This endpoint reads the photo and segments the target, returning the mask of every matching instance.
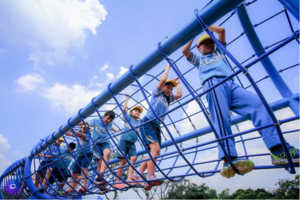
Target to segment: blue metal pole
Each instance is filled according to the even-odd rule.
[[[258,56],[259,56],[265,53],[265,50],[260,41],[254,29],[249,17],[247,13],[246,6],[243,4],[237,8],[237,14],[245,33],[252,47]],[[280,75],[273,64],[269,57],[266,57],[260,61],[271,79],[273,83],[283,98],[291,98],[293,94],[292,92]],[[290,107],[296,116],[299,116],[299,102],[296,101],[292,99],[290,99]]]
[[[172,35],[164,41],[161,45],[167,55],[169,55],[196,36],[202,32],[202,30],[199,26],[196,18],[194,18],[183,27],[183,28]],[[225,1],[214,1],[208,6],[204,9],[199,12],[200,16],[205,20],[208,25],[212,24],[227,13],[235,8],[245,0],[227,0]],[[158,49],[155,49],[148,55],[133,66],[133,73],[139,78],[163,60],[163,59]],[[134,81],[129,72],[126,72],[117,80],[112,83],[111,89],[114,94],[118,94],[127,87]],[[31,158],[39,153],[48,146],[46,143],[51,144],[63,134],[72,128],[68,125],[70,124],[65,124],[60,131],[56,131],[52,136],[40,145],[37,149],[32,152],[29,157]],[[107,89],[95,98],[95,103],[98,108],[103,105],[112,98],[110,94]],[[82,116],[86,118],[95,112],[94,107],[90,102],[82,111]],[[70,122],[73,126],[78,124],[81,120],[80,116],[75,115]]]
[[[299,0],[278,0],[292,15],[296,18],[299,23]]]

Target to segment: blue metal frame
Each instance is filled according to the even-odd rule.
[[[270,127],[275,126],[288,158],[289,164],[287,170],[291,173],[295,173],[295,167],[299,167],[299,165],[293,165],[283,137],[284,133],[294,132],[300,130],[292,130],[282,133],[280,129],[280,125],[291,121],[299,119],[299,93],[293,94],[279,74],[281,72],[297,65],[285,69],[277,71],[268,56],[285,45],[294,40],[299,43],[299,31],[294,32],[287,12],[284,10],[253,26],[246,11],[246,6],[251,4],[255,1],[243,5],[243,0],[227,0],[225,1],[211,1],[199,12],[195,11],[195,17],[191,20],[181,29],[162,42],[158,44],[158,48],[154,50],[148,55],[136,64],[130,67],[130,70],[113,83],[109,84],[108,88],[96,97],[84,108],[79,110],[78,114],[68,120],[67,124],[61,126],[58,130],[37,143],[30,153],[28,157],[20,160],[9,166],[3,173],[0,178],[0,184],[8,177],[10,173],[15,171],[25,164],[25,176],[26,184],[32,193],[32,197],[37,198],[53,198],[53,196],[41,193],[35,186],[31,179],[32,174],[31,171],[32,161],[37,158],[38,154],[43,151],[60,137],[65,135],[71,128],[74,133],[73,129],[79,122],[83,122],[91,139],[91,135],[85,123],[84,119],[96,112],[98,117],[102,120],[99,109],[102,105],[116,105],[114,109],[119,109],[123,112],[116,117],[126,116],[121,108],[121,104],[116,97],[122,90],[131,85],[139,88],[133,95],[140,91],[149,105],[149,109],[152,109],[148,98],[151,94],[144,87],[157,78],[161,73],[155,76],[147,74],[148,71],[165,59],[170,65],[190,93],[175,103],[179,103],[162,116],[155,116],[158,119],[163,116],[167,115],[170,121],[169,125],[163,122],[162,125],[171,139],[162,143],[161,147],[166,149],[170,146],[175,146],[175,150],[171,152],[154,157],[159,160],[155,163],[154,160],[138,132],[135,131],[142,145],[145,149],[139,151],[138,155],[148,154],[150,158],[137,161],[132,163],[126,158],[127,164],[120,167],[116,167],[112,169],[109,165],[114,164],[120,161],[118,158],[105,163],[109,169],[100,174],[110,173],[105,178],[110,191],[120,190],[113,186],[112,182],[116,176],[115,170],[121,168],[125,169],[131,166],[136,173],[140,174],[133,165],[137,165],[147,161],[152,160],[157,168],[156,171],[161,173],[165,177],[156,179],[159,180],[167,179],[171,181],[180,181],[186,176],[197,175],[202,178],[214,175],[219,172],[218,168],[221,160],[213,160],[197,163],[196,160],[198,152],[204,151],[217,147],[215,146],[204,147],[219,142],[225,153],[228,160],[235,172],[239,174],[229,157],[224,150],[224,147],[220,141],[235,137],[240,137],[239,142],[243,142],[244,153],[240,158],[247,158],[257,156],[265,156],[270,154],[260,154],[248,155],[244,142],[258,138],[243,139],[242,135],[255,131]],[[275,124],[269,124],[225,137],[219,138],[210,119],[209,114],[202,101],[201,97],[232,77],[239,75],[242,72],[247,77],[251,84],[254,89],[263,103],[272,119]],[[206,31],[216,43],[234,63],[237,67],[232,67],[233,74],[228,77],[218,84],[210,88],[206,88],[205,92],[198,92],[202,87],[195,90],[188,82],[184,76],[195,68],[192,68],[183,73],[179,69],[176,64],[183,56],[175,61],[171,60],[168,56],[203,31]],[[221,24],[225,23],[229,19],[236,13],[245,31],[230,43],[234,42],[242,36],[246,35],[256,54],[257,58],[246,65],[242,66],[243,63],[253,59],[255,55],[240,63],[233,57],[213,35],[208,29],[208,26],[212,24],[227,13],[235,9]],[[282,13],[285,13],[291,28],[293,35],[276,43],[264,48],[255,32],[254,27],[255,27]],[[279,92],[283,98],[269,105],[260,91],[256,84],[269,77],[270,77]],[[202,112],[210,125],[197,130],[190,118],[193,115],[188,115],[183,107],[195,99],[202,111],[195,113],[197,114]],[[268,74],[269,75],[255,82],[247,70],[257,62],[261,62]],[[299,20],[299,2],[292,0],[279,0],[280,3]],[[195,130],[182,136],[176,127],[175,123],[183,120],[188,119]],[[279,110],[286,107],[290,107],[296,116],[279,121],[276,118],[273,111]],[[109,137],[108,141],[112,141],[113,145],[120,151],[120,149],[117,144],[117,137],[138,127],[144,126],[148,121],[136,127],[129,123],[132,129],[116,134],[111,135],[106,126],[105,127]],[[93,165],[87,170],[91,170],[95,173],[91,176],[84,174],[88,180],[88,193],[93,194],[94,189],[93,182],[96,175],[100,175]],[[182,109],[187,116],[175,122],[168,114],[178,109]],[[198,137],[212,132],[216,135],[216,139],[211,141],[198,144]],[[204,171],[198,171],[194,166],[208,163],[216,163],[214,170]],[[196,144],[183,149],[178,144],[196,137]],[[170,176],[171,170],[184,167],[188,167],[187,172],[174,176]],[[247,120],[239,115],[232,118],[232,126]],[[137,79],[144,75],[151,77],[151,80],[143,86]],[[160,164],[167,159],[174,159],[174,163],[170,167],[164,168]],[[287,168],[287,166],[256,166],[255,169],[264,169]],[[168,126],[173,126],[179,136],[175,138],[170,131]],[[179,157],[183,158],[186,164],[176,165]],[[188,160],[186,156],[194,153],[192,162]],[[117,177],[124,183],[128,185],[130,183],[121,177]],[[151,184],[146,178],[142,177],[143,180],[139,181]],[[131,97],[137,104],[142,103]],[[76,165],[79,164],[72,153]],[[75,180],[73,176],[74,181],[82,185],[79,180]],[[56,196],[56,198],[64,198],[67,196]],[[82,195],[77,192],[73,197]],[[50,189],[57,193],[54,188],[50,187]],[[107,102],[112,99],[115,103]],[[266,49],[273,47],[266,53]],[[77,136],[75,140],[79,143]],[[82,145],[78,144],[81,150]],[[60,184],[56,180],[55,184]],[[186,99],[189,95],[191,98]],[[124,191],[128,189],[120,189]],[[95,144],[92,139],[92,144]]]

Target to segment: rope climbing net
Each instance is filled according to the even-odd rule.
[[[85,108],[79,110],[77,115],[69,119],[66,125],[61,126],[58,130],[39,141],[27,157],[14,163],[5,170],[0,179],[0,190],[3,198],[19,198],[26,199],[33,195],[38,198],[62,198],[104,193],[119,190],[125,191],[133,187],[126,179],[129,167],[133,167],[135,173],[141,175],[141,179],[135,188],[145,183],[152,184],[137,170],[144,161],[157,159],[155,171],[158,176],[157,180],[181,181],[186,177],[195,175],[201,178],[213,176],[220,171],[222,161],[217,156],[217,144],[221,147],[229,163],[237,174],[241,175],[233,164],[230,156],[226,153],[223,141],[234,138],[238,147],[239,158],[256,159],[271,157],[268,151],[258,153],[249,151],[249,146],[258,144],[263,138],[256,132],[271,127],[275,127],[285,152],[288,151],[284,136],[299,133],[299,129],[284,125],[297,121],[299,117],[299,93],[293,93],[285,83],[283,74],[291,72],[299,67],[299,63],[295,63],[289,66],[284,66],[278,70],[274,67],[269,57],[276,52],[284,51],[284,46],[291,43],[298,43],[294,48],[299,48],[299,31],[293,27],[290,16],[292,12],[287,4],[283,4],[283,9],[260,22],[252,25],[247,12],[247,8],[255,6],[257,0],[242,3],[242,0],[223,2],[210,1],[201,11],[195,10],[193,20],[185,27],[157,45],[157,49],[135,65],[130,66],[128,71],[116,81],[108,85],[107,89],[92,100]],[[232,130],[234,134],[223,137],[219,136],[213,123],[211,115],[208,110],[207,93],[212,92],[223,83],[233,78],[241,87],[252,92],[256,93],[272,120],[272,124],[264,124],[258,127],[244,126],[249,120],[241,116],[231,113]],[[186,61],[183,56],[173,59],[169,56],[178,49],[201,32],[207,32],[216,44],[225,54],[225,59],[233,73],[218,84],[205,89],[198,84],[192,84],[190,80],[194,78],[198,70],[194,67],[187,67]],[[137,126],[131,124],[122,108],[125,101],[125,97],[129,92],[131,107],[141,105],[145,111],[154,109],[150,103],[152,90],[156,87],[163,72],[152,68],[163,60],[169,65],[183,86],[184,95],[179,99],[171,103],[169,111],[159,116],[154,113],[156,118],[142,123]],[[74,132],[81,130],[78,124],[82,121],[93,148],[96,144],[85,120],[98,118],[104,123],[102,117],[107,110],[111,110],[117,113],[112,125],[121,132],[114,133],[105,125],[105,130],[109,137],[103,140],[109,142],[111,146],[110,161],[106,162],[100,149],[95,148],[107,167],[104,172],[99,173],[97,163],[86,154],[79,137]],[[276,22],[277,17],[285,17],[289,34],[263,47],[255,34],[255,29],[267,23]],[[160,156],[152,157],[148,148],[142,139],[139,129],[154,120],[161,121],[162,150]],[[243,30],[227,43],[226,48],[215,37],[213,33],[207,27],[219,19],[219,25],[225,27],[232,17],[240,20]],[[122,135],[133,130],[138,137],[137,148],[137,161],[133,163],[124,155],[118,144]],[[230,48],[236,44],[246,36],[251,44],[256,43],[260,47],[252,46],[255,52],[250,56],[242,58],[231,52]],[[269,160],[260,165],[256,165],[253,170],[283,168],[293,174],[299,165],[292,164],[291,154],[287,154],[289,165],[271,165]],[[76,155],[79,150],[88,162],[88,172],[81,171],[79,178],[74,178],[72,170],[74,165],[81,167]],[[272,81],[264,85],[275,87],[282,98],[269,103],[270,97],[262,92],[263,85],[268,79]],[[278,119],[274,112],[289,109],[289,115]],[[106,182],[106,186],[100,186],[94,182],[97,176],[103,176]],[[114,186],[117,177],[128,187],[120,189]],[[252,72],[263,66],[267,74],[259,73],[253,77]],[[126,164],[119,167],[118,151],[126,160]],[[80,192],[84,179],[88,180],[87,190]],[[52,146],[62,136],[65,142],[64,144]],[[42,155],[54,156],[51,162],[46,162]],[[124,118],[131,128],[123,130]],[[117,175],[117,170],[123,168],[121,177]],[[65,135],[69,130],[73,133],[73,137]],[[214,106],[220,106],[217,96]],[[77,147],[74,151],[70,143],[75,143]],[[62,167],[54,167],[59,161]],[[69,153],[63,153],[61,149],[66,149]],[[75,188],[71,187],[73,182],[77,183]],[[72,193],[67,192],[69,188],[74,189]],[[299,57],[295,50],[293,57]],[[47,171],[51,176],[47,179]],[[161,120],[165,115],[167,120]],[[40,188],[36,187],[35,182]]]

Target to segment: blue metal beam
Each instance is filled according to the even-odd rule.
[[[296,18],[299,23],[299,0],[278,0],[292,15]]]
[[[168,56],[174,52],[183,45],[202,32],[202,30],[198,23],[196,18],[192,18],[183,28],[176,32],[168,38],[163,42],[161,44],[162,49]],[[227,0],[225,1],[214,1],[208,6],[199,12],[202,19],[204,19],[207,24],[210,25],[235,8],[245,0]],[[146,73],[163,60],[163,58],[160,53],[158,49],[154,49],[152,52],[133,66],[133,71],[136,76],[140,77]],[[117,94],[123,90],[131,84],[134,80],[128,71],[117,80],[111,84],[111,89],[114,94]],[[61,131],[56,131],[53,135],[40,145],[37,149],[32,152],[29,157],[32,158],[48,146],[46,143],[51,144],[63,134],[72,128],[67,123],[59,129]],[[95,103],[98,108],[104,105],[108,101],[112,98],[110,94],[107,89],[95,98]],[[83,118],[87,118],[95,112],[93,105],[90,102],[86,107],[82,109],[81,115]],[[70,120],[70,125],[75,126],[82,120],[78,114]]]
[[[259,56],[265,53],[265,50],[260,41],[254,29],[250,19],[247,12],[246,8],[247,7],[243,4],[237,8],[237,14],[245,33],[249,41],[257,56]],[[292,92],[280,75],[273,64],[269,57],[267,57],[263,59],[262,58],[261,62],[264,68],[268,74],[272,81],[275,86],[283,98],[291,98],[293,94]],[[292,110],[296,116],[299,116],[299,102],[295,101],[292,99],[290,99],[290,103],[289,105]]]

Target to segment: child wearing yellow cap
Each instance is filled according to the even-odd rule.
[[[148,123],[141,127],[141,135],[144,142],[148,147],[152,156],[155,157],[160,155],[161,143],[161,122],[165,119],[166,115],[157,120],[155,115],[160,116],[164,114],[168,111],[170,103],[182,97],[182,90],[179,82],[177,78],[173,80],[168,79],[168,75],[170,70],[170,65],[167,65],[163,74],[157,87],[153,90],[150,104],[153,109],[148,109],[146,116],[142,120],[142,122],[149,122]],[[139,169],[140,174],[143,174],[147,168],[147,178],[152,184],[145,183],[144,187],[145,190],[150,190],[152,187],[152,185],[160,185],[163,183],[160,181],[150,181],[156,178],[155,173],[155,165],[156,159],[153,161],[151,160],[142,163],[141,167]],[[134,173],[131,178],[136,181],[142,178],[136,173]],[[175,94],[172,93],[174,87],[178,88],[177,89],[177,93]],[[153,110],[156,113],[154,115]],[[149,120],[153,120],[150,123]]]
[[[234,79],[230,79],[221,84],[213,90],[207,93],[208,108],[213,121],[216,132],[221,137],[226,137],[232,135],[231,124],[231,116],[230,111],[234,112],[251,120],[252,120],[254,127],[260,127],[269,124],[273,124],[273,122],[258,96],[244,89],[235,83]],[[198,70],[201,83],[204,87],[206,89],[210,88],[219,83],[232,74],[231,70],[225,58],[224,52],[218,47],[216,47],[214,42],[207,33],[198,38],[197,48],[201,55],[197,57],[196,53],[190,51],[193,40],[187,43],[183,48],[182,52],[190,63],[194,65]],[[257,131],[261,134],[267,147],[271,152],[271,159],[273,164],[276,165],[288,164],[285,153],[282,146],[275,127],[268,128]],[[222,142],[225,148],[226,153],[229,155],[234,165],[240,173],[248,173],[254,168],[254,164],[251,160],[238,158],[238,155],[235,146],[235,141],[233,137]],[[223,151],[218,142],[219,158],[225,160],[221,171],[221,175],[227,178],[233,177],[235,173],[227,160]],[[216,25],[212,25],[209,30],[218,34],[218,40],[225,45],[225,29]],[[294,147],[287,144],[289,151],[294,163],[299,163],[299,150]]]
[[[129,158],[131,163],[133,163],[136,161],[137,155],[135,143],[137,141],[138,137],[137,133],[133,130],[129,131],[132,127],[128,124],[130,123],[133,127],[135,127],[141,124],[140,115],[143,111],[143,110],[142,106],[138,105],[137,105],[133,107],[129,110],[129,114],[125,112],[127,112],[127,105],[130,98],[127,94],[126,96],[126,100],[123,107],[123,110],[126,114],[126,118],[124,118],[124,127],[122,131],[124,132],[121,137],[118,145],[121,150],[123,154]],[[125,184],[121,182],[119,178],[117,176],[116,181],[114,187],[121,189],[125,187]],[[121,159],[119,166],[120,167],[124,166],[126,164],[126,160],[120,152],[118,152],[117,157]],[[132,181],[131,176],[133,174],[133,170],[132,167],[129,167],[128,177],[126,181],[127,182],[128,182]],[[124,168],[119,168],[117,171],[117,175],[121,177],[123,169]],[[135,131],[140,132],[140,128],[136,128]],[[136,185],[136,183],[132,182],[128,184],[132,185]],[[127,117],[128,121],[126,119]]]

